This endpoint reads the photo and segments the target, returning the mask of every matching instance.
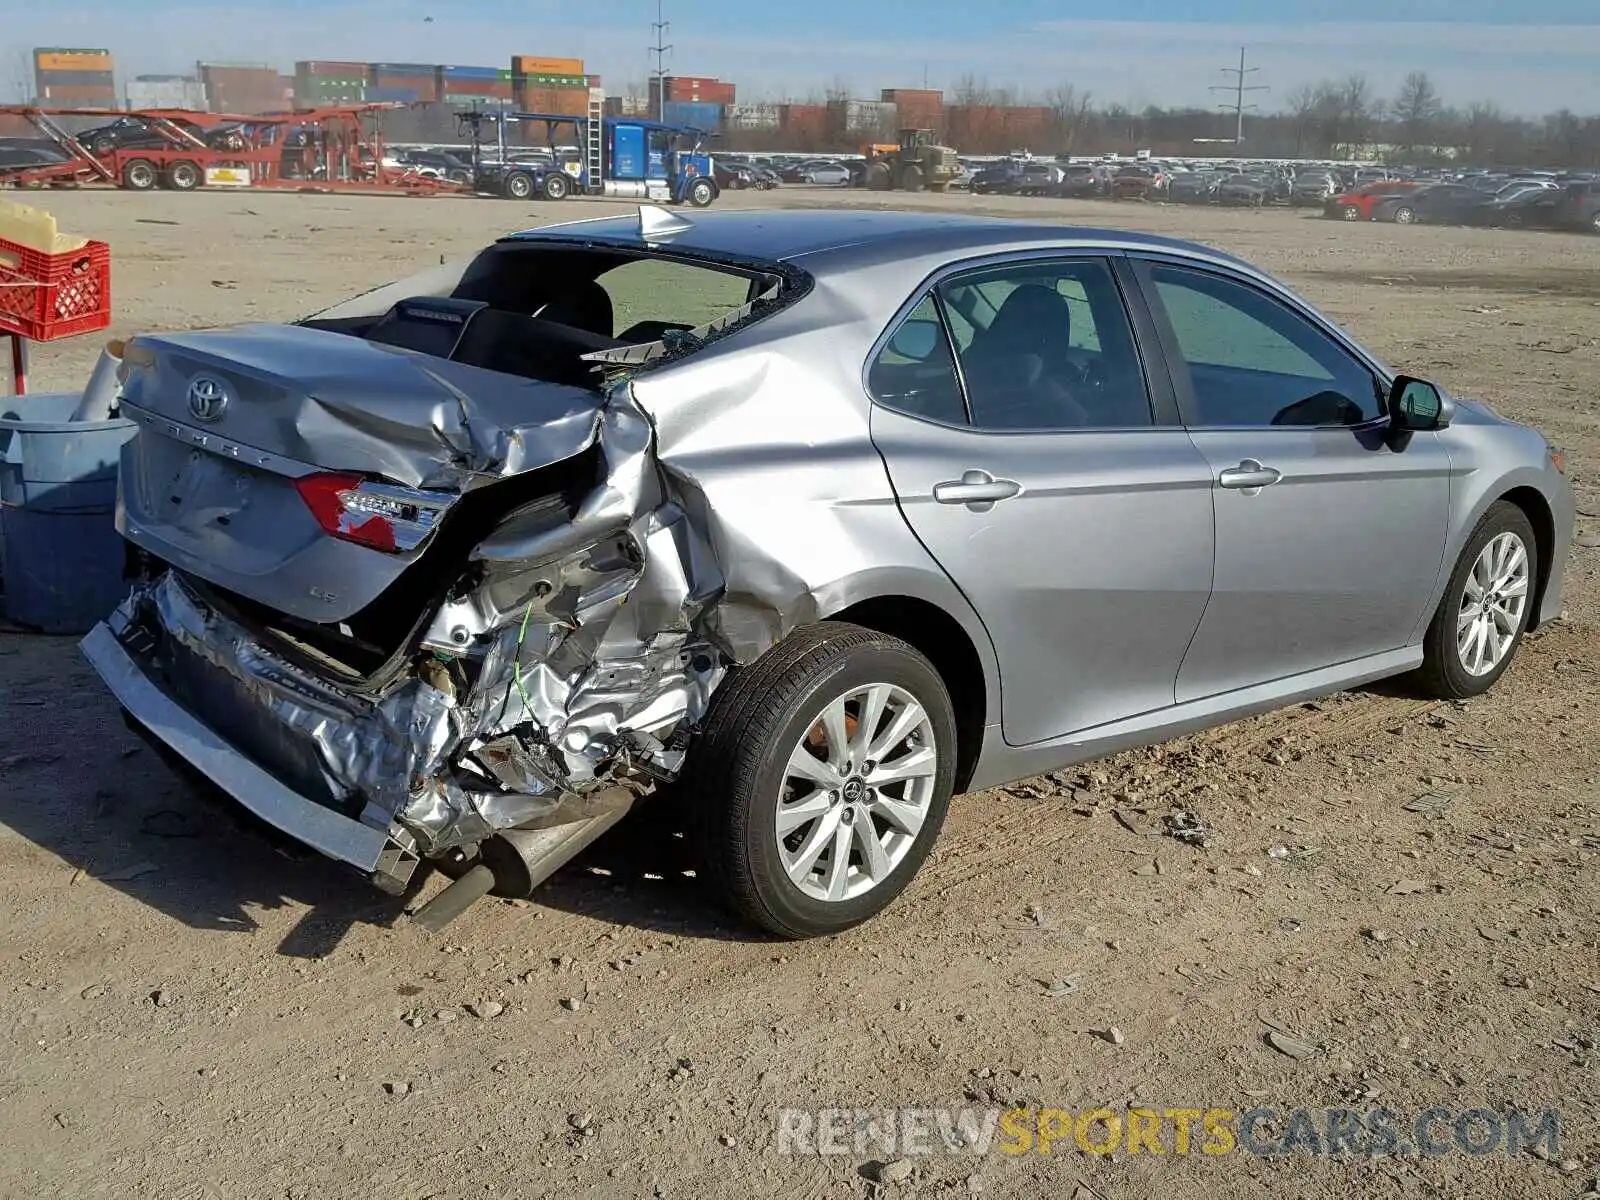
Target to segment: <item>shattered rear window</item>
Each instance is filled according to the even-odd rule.
[[[640,325],[668,324],[691,328],[707,325],[743,306],[750,298],[751,281],[747,277],[677,261],[658,259],[640,259],[608,270],[596,280],[611,298],[614,320],[612,335],[619,338]]]

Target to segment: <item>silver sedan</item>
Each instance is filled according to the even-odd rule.
[[[878,913],[904,889],[932,850],[951,797],[1394,675],[1431,697],[1481,694],[1510,667],[1524,632],[1557,617],[1575,508],[1560,456],[1539,433],[1385,365],[1300,298],[1246,262],[1191,244],[1141,235],[926,214],[754,212],[686,216],[645,205],[637,216],[534,230],[295,324],[141,336],[128,343],[120,404],[141,427],[122,460],[120,526],[144,568],[127,601],[84,648],[137,725],[267,821],[396,890],[426,861],[454,879],[421,914],[435,928],[485,891],[522,896],[638,803],[678,805],[717,895],[755,925],[790,938],[835,932]]]

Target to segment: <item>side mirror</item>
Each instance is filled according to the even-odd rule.
[[[1453,416],[1454,406],[1435,384],[1403,375],[1394,380],[1388,404],[1391,425],[1394,429],[1411,432],[1439,430],[1448,427]]]

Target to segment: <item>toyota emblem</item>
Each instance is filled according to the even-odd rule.
[[[226,386],[218,380],[207,376],[196,376],[190,383],[187,395],[188,408],[195,419],[204,422],[213,422],[220,418],[228,405],[230,397]]]

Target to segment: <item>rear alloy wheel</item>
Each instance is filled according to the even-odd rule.
[[[690,204],[696,207],[702,208],[710,206],[716,198],[716,188],[711,180],[701,176],[695,180],[688,189],[687,198]]]
[[[1361,219],[1361,212],[1355,205],[1343,205],[1341,215],[1343,220],[1348,221],[1357,221]]]
[[[842,622],[825,622],[800,629],[751,666],[735,670],[715,695],[701,735],[691,750],[683,781],[708,879],[735,913],[775,935],[796,938],[833,934],[865,921],[888,906],[916,874],[943,825],[953,784],[956,737],[951,705],[943,682],[925,657],[901,640]]]
[[[531,176],[521,171],[513,172],[506,177],[503,183],[503,190],[507,197],[516,200],[528,200],[534,193],[534,184]]]
[[[1590,226],[1592,232],[1600,235],[1600,211],[1597,211],[1591,219]]]
[[[180,161],[170,165],[165,174],[166,186],[173,190],[184,191],[192,191],[199,187],[203,178],[197,164],[187,161]]]
[[[1411,224],[1416,222],[1416,213],[1414,209],[1406,206],[1402,206],[1394,211],[1392,219],[1396,224]]]
[[[545,199],[552,201],[561,201],[567,198],[570,193],[571,187],[570,177],[565,172],[552,172],[544,176],[541,185],[541,191]]]
[[[147,191],[155,187],[158,181],[158,171],[152,162],[142,159],[135,159],[128,162],[124,167],[122,179],[123,185],[130,190]]]
[[[1509,667],[1528,622],[1538,574],[1537,547],[1532,527],[1522,510],[1508,501],[1497,501],[1484,515],[1464,548],[1424,639],[1424,663],[1417,678],[1424,693],[1441,698],[1458,699],[1478,695],[1488,690]]]

